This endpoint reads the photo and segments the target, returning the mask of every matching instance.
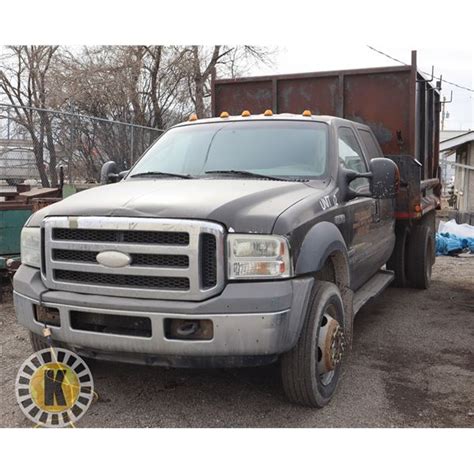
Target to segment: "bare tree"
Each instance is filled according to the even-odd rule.
[[[191,47],[193,74],[189,76],[189,81],[193,83],[190,89],[191,97],[195,106],[196,113],[199,117],[203,117],[207,115],[205,104],[205,99],[207,92],[208,84],[212,74],[215,74],[216,67],[220,59],[231,53],[232,49],[228,49],[222,50],[222,46],[215,45],[210,55],[205,54],[203,47],[195,46]]]
[[[18,124],[26,129],[31,137],[36,163],[43,186],[49,186],[50,180],[53,186],[57,186],[57,174],[56,170],[57,160],[51,118],[46,112],[37,112],[27,107],[47,108],[49,104],[49,97],[52,91],[50,87],[49,80],[53,59],[59,47],[55,46],[9,46],[0,58],[2,65],[0,72],[0,90],[10,103],[17,107],[13,107],[12,119]],[[49,177],[46,164],[45,149],[48,149],[49,161]]]
[[[187,59],[189,63],[183,62],[183,67],[187,69],[188,91],[198,117],[206,117],[210,114],[209,99],[211,92],[212,82],[219,73],[223,75],[229,75],[232,77],[236,77],[247,71],[256,64],[271,64],[271,59],[276,50],[267,47],[247,46],[225,46],[216,45],[211,48],[203,46],[198,46],[194,45],[186,49],[188,53]]]
[[[253,65],[271,62],[271,49],[251,46],[155,46],[137,45],[133,46],[100,46],[77,48],[46,46],[22,46],[8,47],[0,58],[0,91],[12,105],[18,106],[11,115],[18,125],[28,131],[33,143],[37,166],[44,186],[57,183],[56,165],[64,162],[67,166],[70,181],[77,177],[93,179],[103,162],[112,159],[124,168],[130,166],[159,134],[155,129],[164,129],[182,120],[194,111],[201,117],[209,116],[212,80],[218,75],[234,77],[248,71]],[[33,111],[27,107],[60,109],[78,115],[56,114]],[[129,123],[144,127],[125,126],[116,122]],[[98,117],[103,120],[96,120],[90,117]]]
[[[274,66],[274,58],[278,50],[276,47],[248,45],[241,45],[233,48],[230,54],[225,57],[221,63],[219,73],[226,77],[234,78],[251,73],[255,69],[261,66]]]
[[[178,113],[180,120],[183,100],[183,71],[180,64],[183,53],[175,47],[153,46],[101,46],[97,47],[86,47],[76,54],[65,55],[64,70],[65,95],[68,103],[81,113],[115,121],[126,122],[153,128],[163,129],[176,122],[175,117]],[[124,133],[124,128],[116,127],[111,123],[94,128],[95,132],[101,134],[101,139],[95,141],[107,150],[108,159],[134,161],[149,144],[152,132],[144,129],[130,128]],[[82,125],[87,128],[90,136],[90,125],[84,121]]]

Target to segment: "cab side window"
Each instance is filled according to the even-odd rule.
[[[362,152],[353,130],[347,127],[340,127],[338,131],[338,146],[339,160],[345,168],[355,171],[359,173],[364,173],[368,171]],[[367,178],[357,178],[350,183],[350,189],[357,192],[363,192],[367,190],[369,186],[369,182]]]
[[[365,147],[368,155],[368,159],[371,160],[372,158],[383,157],[383,154],[380,148],[373,135],[369,131],[361,129],[358,129],[360,136]]]

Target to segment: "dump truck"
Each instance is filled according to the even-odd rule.
[[[35,351],[52,344],[68,347],[85,357],[171,367],[236,367],[279,363],[284,391],[292,403],[323,408],[335,393],[351,343],[353,319],[361,307],[391,284],[423,289],[429,286],[434,256],[434,212],[438,203],[437,130],[440,93],[417,72],[415,61],[412,66],[214,81],[213,88],[213,118],[199,119],[195,115],[165,132],[130,170],[119,170],[113,161],[105,164],[101,174],[105,185],[76,194],[33,214],[22,231],[22,264],[14,278],[14,300],[18,321],[29,330]]]

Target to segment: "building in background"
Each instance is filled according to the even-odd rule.
[[[443,190],[446,194],[446,189],[450,184],[454,182],[454,166],[456,154],[454,150],[440,151],[440,158],[439,162],[441,169],[441,175]],[[440,130],[440,143],[455,137],[465,134],[467,130]]]
[[[442,169],[446,169],[445,182],[449,175],[448,168],[453,168],[454,188],[454,204],[451,218],[456,218],[458,223],[468,223],[474,226],[474,131],[443,131],[440,140],[440,153],[441,157],[440,162]]]

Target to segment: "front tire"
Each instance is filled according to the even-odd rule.
[[[322,281],[316,281],[306,317],[298,342],[292,350],[282,355],[281,362],[281,370],[283,386],[285,392],[290,401],[298,404],[317,408],[321,408],[329,402],[334,394],[341,375],[343,355],[346,344],[344,336],[344,311],[343,302],[338,287],[333,283]]]

